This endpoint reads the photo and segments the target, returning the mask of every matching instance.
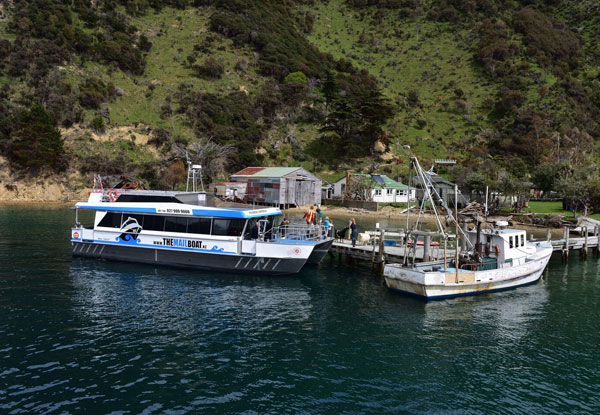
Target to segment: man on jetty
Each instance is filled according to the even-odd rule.
[[[308,224],[310,229],[312,229],[314,228],[314,224],[315,216],[314,206],[311,205],[308,211],[306,212],[305,213],[303,217],[306,221],[307,225]]]

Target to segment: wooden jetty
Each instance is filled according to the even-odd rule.
[[[431,246],[431,238],[438,233],[421,231],[410,233],[423,237],[423,244],[419,245],[413,250],[412,244],[407,247],[399,243],[406,237],[404,231],[388,231],[387,230],[367,231],[371,238],[367,244],[358,243],[353,247],[351,241],[346,239],[334,241],[329,253],[344,254],[357,259],[369,261],[375,263],[399,263],[404,262],[404,254],[408,254],[408,262],[426,262],[444,258],[443,246]],[[534,241],[550,241],[554,252],[561,252],[564,261],[568,259],[569,251],[579,251],[585,259],[591,248],[600,254],[600,228],[595,228],[592,235],[588,234],[587,227],[583,229],[581,237],[569,237],[569,227],[564,227],[562,239],[550,239],[550,229],[547,230],[547,237],[543,239],[530,239]],[[446,258],[453,258],[455,254],[454,246],[448,246],[446,252]],[[395,244],[386,244],[386,240],[395,242]]]

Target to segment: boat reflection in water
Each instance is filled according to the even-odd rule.
[[[92,323],[85,328],[93,331],[117,325],[128,331],[128,335],[154,335],[162,338],[167,345],[172,339],[173,331],[194,335],[224,332],[234,327],[237,333],[255,337],[278,322],[304,322],[310,319],[312,309],[308,288],[297,278],[272,279],[268,277],[208,273],[200,279],[182,269],[157,268],[147,265],[73,259],[70,274],[76,292],[75,301],[76,312]]]
[[[519,290],[508,291],[471,297],[461,297],[441,302],[424,302],[423,328],[433,332],[439,331],[443,337],[452,337],[461,332],[469,332],[472,341],[472,333],[482,333],[486,338],[486,342],[495,342],[498,347],[510,346],[514,345],[526,337],[530,331],[535,328],[537,322],[547,317],[545,309],[549,301],[549,297],[546,281],[542,278],[538,284],[523,287]],[[447,330],[454,325],[454,330]],[[476,349],[479,344],[472,344]]]

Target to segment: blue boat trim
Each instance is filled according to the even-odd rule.
[[[250,213],[253,210],[244,210],[198,209],[192,209],[193,215],[175,215],[178,216],[194,216],[209,217],[232,218],[244,219],[268,216],[276,216],[281,215],[281,211]],[[77,206],[81,209],[116,212],[146,213],[157,214],[156,208],[138,207],[101,206],[88,205]],[[161,212],[160,214],[168,215]]]
[[[139,243],[138,240],[132,241],[135,243],[127,242],[110,241],[100,240],[85,240],[97,244],[108,244],[126,246],[134,246],[147,248],[162,249],[196,252],[213,253],[224,254],[228,254],[241,255],[236,252],[229,251],[225,251],[224,248],[219,248],[216,246],[214,246],[210,249],[189,248],[185,247],[174,247],[162,245],[144,244]],[[77,242],[82,243],[81,239],[71,239],[72,242]],[[252,255],[240,254],[246,256],[254,256]]]

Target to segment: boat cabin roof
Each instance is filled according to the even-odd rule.
[[[79,202],[75,204],[74,209],[86,209],[99,211],[156,214],[168,216],[193,216],[245,219],[268,216],[282,215],[280,209],[272,207],[265,207],[257,208],[253,206],[222,201],[213,195],[202,192],[186,192],[139,190],[105,189],[105,190],[93,190],[87,202]]]
[[[200,206],[178,203],[155,203],[99,202],[92,203],[86,202],[79,202],[73,207],[77,209],[86,209],[99,211],[156,214],[170,216],[194,216],[209,217],[232,218],[246,219],[267,216],[282,215],[280,209],[271,207],[257,208],[229,208]]]

